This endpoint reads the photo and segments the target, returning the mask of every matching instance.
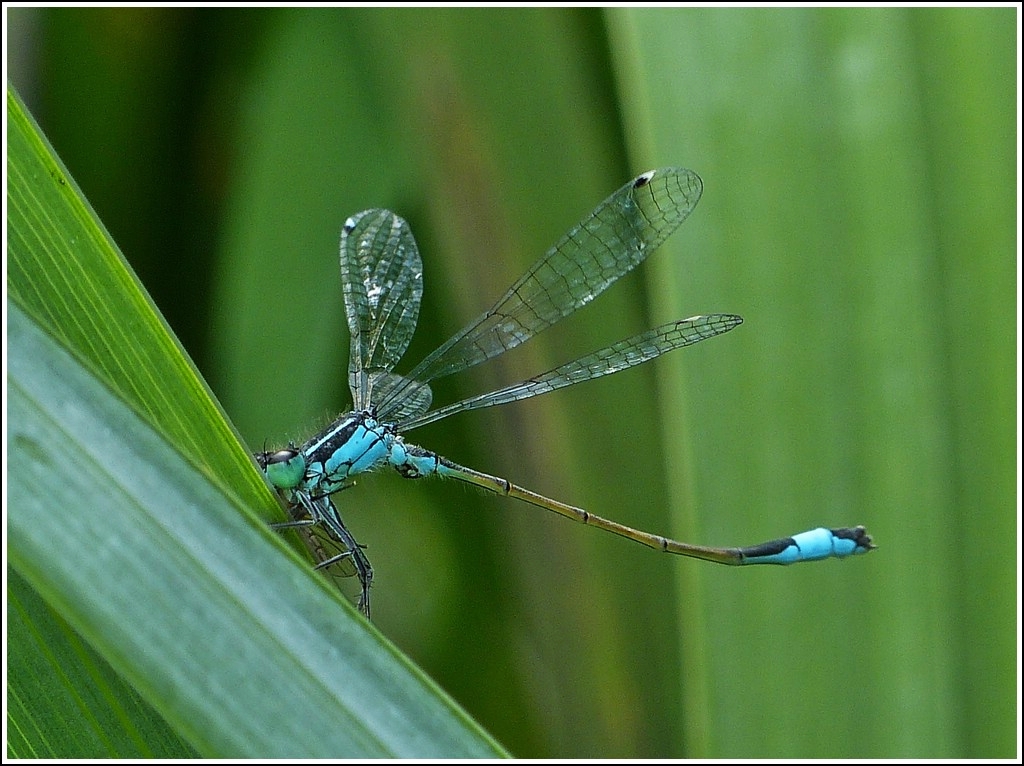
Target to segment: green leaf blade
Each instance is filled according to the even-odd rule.
[[[51,616],[39,598],[8,602],[32,605],[8,651],[49,668],[43,689],[54,704],[28,704],[26,675],[9,679],[8,698],[14,701],[7,752],[56,757],[187,756],[192,746],[204,757],[499,757],[503,751],[367,623],[255,516],[254,507],[269,516],[281,510],[205,387],[83,201],[70,191],[66,174],[46,172],[59,164],[9,91],[11,183],[8,190],[11,269],[8,273],[9,410],[8,557],[11,566],[99,655],[89,655],[78,639],[51,643],[32,639]],[[52,737],[60,706],[80,708],[82,737]],[[158,716],[190,744],[176,739]],[[28,661],[11,665],[30,673]]]

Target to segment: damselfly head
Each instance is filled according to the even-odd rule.
[[[265,473],[271,484],[280,489],[292,489],[298,486],[304,478],[307,466],[305,457],[293,447],[272,452],[261,452],[256,455],[257,462]]]

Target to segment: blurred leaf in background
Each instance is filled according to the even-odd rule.
[[[341,500],[346,520],[374,561],[376,624],[514,754],[555,757],[1012,757],[1016,741],[1014,437],[1014,302],[1017,9],[500,9],[166,9],[8,10],[9,76],[252,449],[303,437],[345,406],[345,337],[336,244],[344,217],[367,207],[388,206],[409,220],[424,257],[425,304],[405,370],[482,309],[583,214],[634,174],[661,165],[691,166],[705,179],[704,199],[686,225],[649,262],[573,320],[487,366],[436,386],[438,403],[485,391],[670,318],[723,310],[745,316],[738,331],[637,370],[531,401],[432,425],[410,438],[462,462],[626,523],[696,543],[745,544],[817,525],[867,524],[881,548],[869,558],[788,569],[733,571],[666,557],[513,503],[444,484],[372,476]]]

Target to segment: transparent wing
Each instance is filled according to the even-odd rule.
[[[373,396],[373,385],[382,373],[389,373],[405,352],[415,329],[422,295],[422,265],[417,246],[407,223],[401,218],[387,210],[373,209],[358,214],[346,220],[341,233],[340,258],[346,316],[351,336],[349,382],[354,408],[360,410],[368,408]]]
[[[574,227],[524,274],[495,305],[425,359],[409,376],[423,382],[474,365],[516,346],[591,301],[611,284],[640,263],[677,228],[693,209],[701,196],[702,182],[693,171],[671,168],[647,172],[619,189]]]
[[[388,403],[383,407],[378,407],[377,416],[389,422],[400,422],[425,412],[431,404],[432,393],[428,384],[412,380],[404,376],[391,373],[375,373],[371,378],[371,387],[375,404],[380,401]],[[392,396],[393,391],[401,391],[401,396]]]
[[[687,346],[728,331],[742,323],[740,316],[726,314],[693,317],[664,325],[622,341],[534,377],[489,393],[466,399],[399,423],[400,430],[409,430],[463,411],[498,405],[529,398],[564,387],[629,368],[655,358],[668,351]]]
[[[615,281],[639,264],[683,222],[695,207],[702,193],[702,181],[694,171],[677,168],[665,168],[644,173],[615,192],[574,227],[521,277],[496,304],[423,360],[407,377],[423,383],[468,368],[513,348],[591,301]],[[379,411],[388,412],[390,402],[378,400]],[[395,390],[391,395],[399,399],[403,392]]]

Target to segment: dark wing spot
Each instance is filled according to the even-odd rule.
[[[653,177],[655,172],[653,170],[645,173],[638,177],[633,184],[633,188],[636,189],[640,188],[648,184]]]

